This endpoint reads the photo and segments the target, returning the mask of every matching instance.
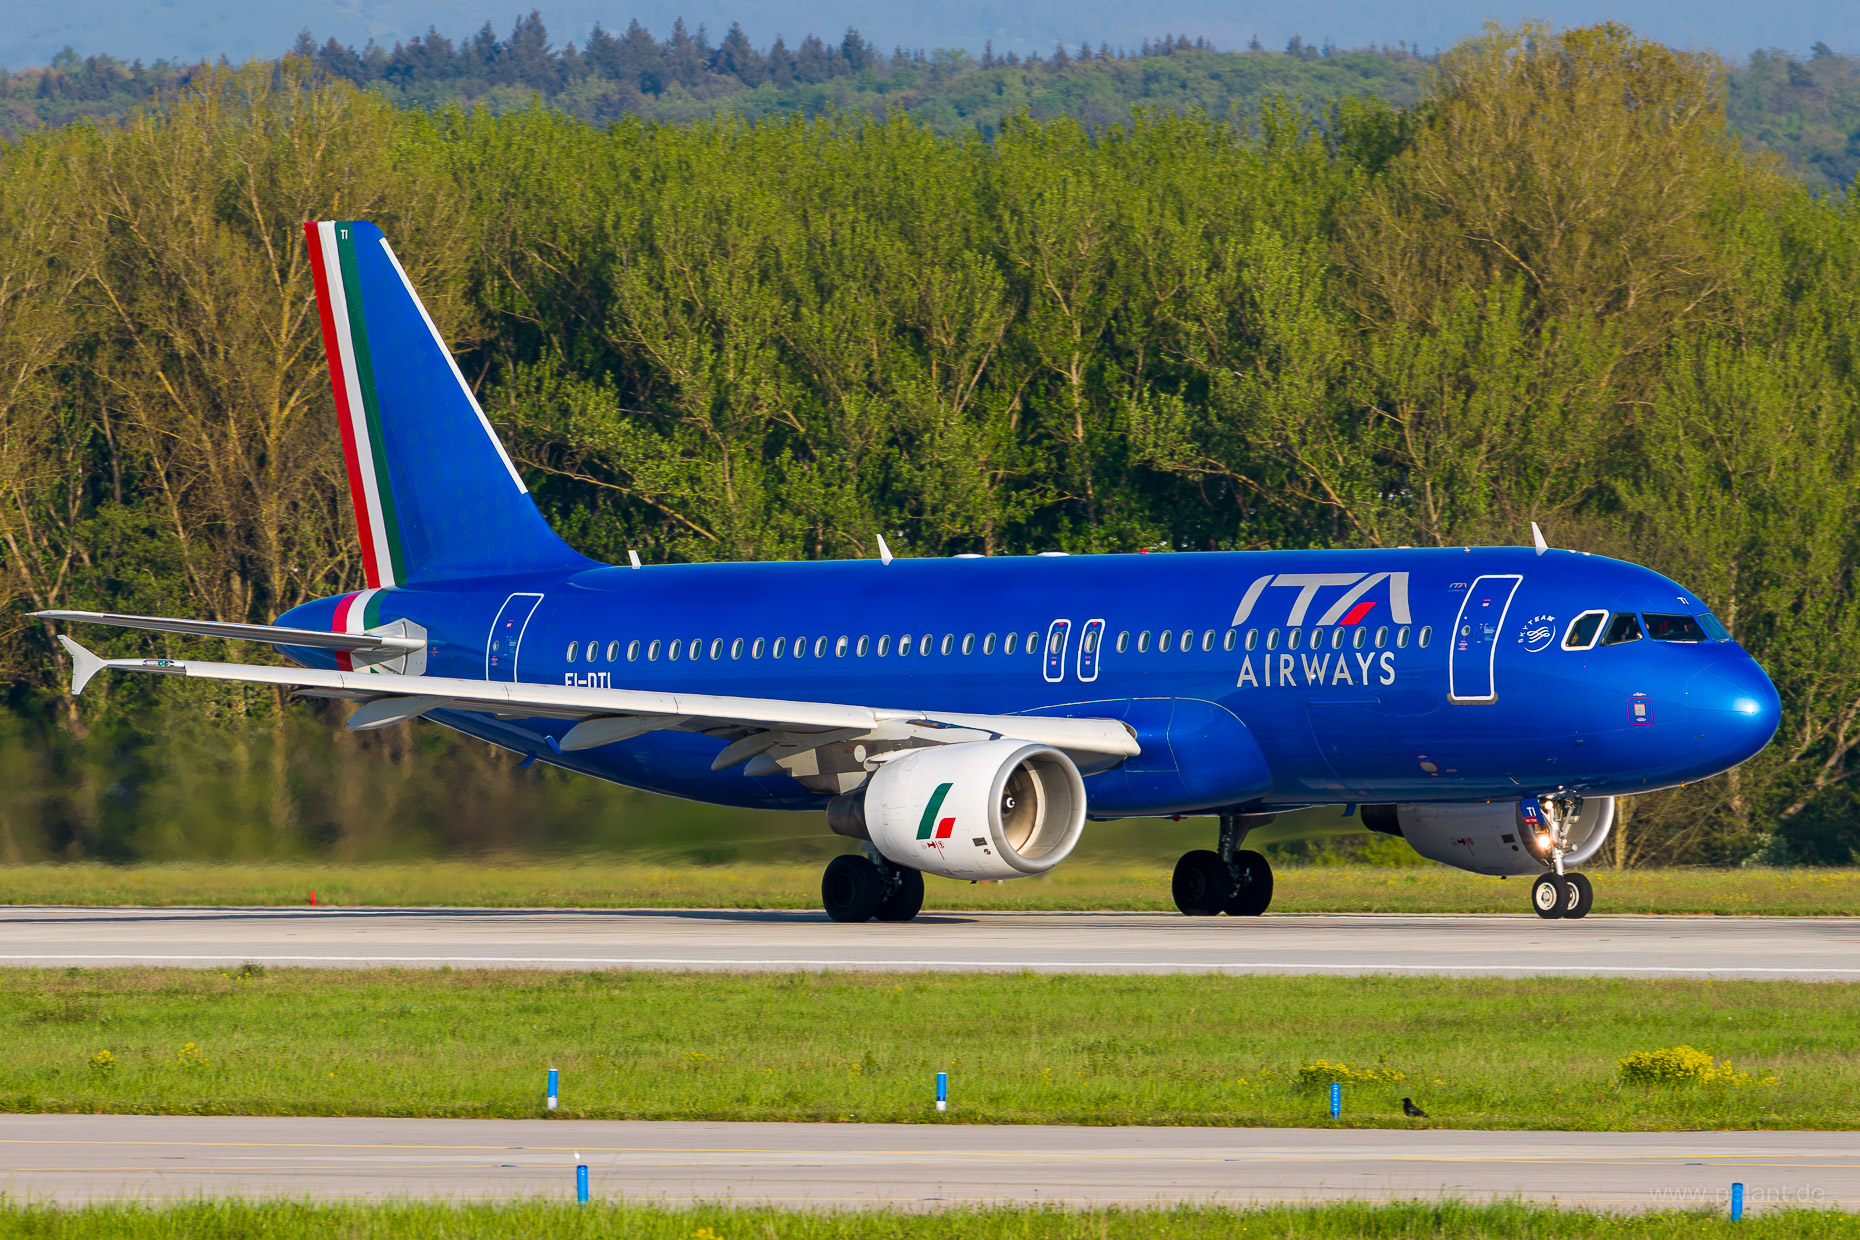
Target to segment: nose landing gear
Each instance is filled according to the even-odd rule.
[[[1190,916],[1213,916],[1223,913],[1233,916],[1260,916],[1269,908],[1273,891],[1273,875],[1267,859],[1260,853],[1238,847],[1250,830],[1273,820],[1271,815],[1221,815],[1220,822],[1219,852],[1201,849],[1185,853],[1176,864],[1171,891],[1180,912]]]
[[[1592,883],[1582,873],[1564,871],[1564,856],[1569,850],[1569,834],[1581,811],[1581,798],[1561,792],[1537,798],[1542,824],[1539,834],[1530,842],[1533,854],[1554,868],[1554,873],[1540,875],[1531,887],[1532,909],[1544,919],[1580,919],[1590,913],[1594,898]]]
[[[1586,876],[1576,871],[1560,875],[1546,873],[1537,878],[1531,888],[1532,909],[1541,917],[1547,919],[1569,918],[1578,919],[1586,916],[1592,908],[1594,897],[1592,884]]]

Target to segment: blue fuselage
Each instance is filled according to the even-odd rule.
[[[1684,586],[1636,565],[1570,551],[1459,549],[1225,553],[613,567],[543,578],[434,580],[380,593],[371,620],[412,620],[427,631],[429,675],[844,703],[913,710],[1114,717],[1133,727],[1144,754],[1085,779],[1092,816],[1281,809],[1321,803],[1507,800],[1564,789],[1585,795],[1627,794],[1704,779],[1755,755],[1776,731],[1780,702],[1767,676]],[[725,739],[670,730],[564,755],[555,746],[570,722],[437,711],[432,717],[464,732],[592,776],[668,794],[729,805],[816,808],[829,795],[785,775],[709,769]],[[327,598],[292,610],[280,624],[329,630],[344,600]],[[1674,616],[1702,618],[1706,635],[1669,641]],[[289,649],[303,665],[331,667],[327,653]],[[1571,623],[1597,612],[1588,640]]]

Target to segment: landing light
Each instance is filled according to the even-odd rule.
[[[1551,843],[1551,838],[1548,834],[1540,833],[1536,837],[1539,848],[1548,848]]]

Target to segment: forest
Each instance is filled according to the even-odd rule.
[[[1137,109],[1252,114],[1267,98],[1282,95],[1318,108],[1348,95],[1373,95],[1404,109],[1416,103],[1439,57],[1404,46],[1345,48],[1292,38],[1284,49],[1217,49],[1205,39],[1164,33],[1133,48],[1059,44],[1047,55],[891,48],[853,28],[832,40],[809,33],[791,48],[781,39],[759,49],[735,25],[719,39],[678,19],[663,40],[635,20],[617,35],[597,25],[578,41],[554,45],[540,11],[533,9],[502,36],[490,23],[457,39],[436,30],[387,46],[371,42],[358,49],[304,30],[289,53],[398,105],[430,110],[456,104],[502,112],[542,105],[599,125],[624,116],[680,122],[725,114],[748,118],[861,111],[880,119],[905,111],[942,133],[973,130],[989,136],[1003,117],[1023,111],[1036,120],[1069,116],[1093,127],[1131,122]],[[1806,57],[1763,49],[1721,71],[1728,122],[1744,141],[1782,154],[1796,173],[1823,190],[1844,195],[1860,172],[1860,61],[1817,42]],[[85,119],[114,118],[160,95],[172,94],[214,66],[79,55],[69,47],[48,66],[0,72],[0,137]]]
[[[122,677],[70,698],[63,657],[30,610],[63,607],[260,621],[361,580],[300,222],[365,216],[385,229],[552,521],[588,555],[662,561],[865,556],[882,533],[900,555],[1524,543],[1535,520],[1555,545],[1628,557],[1687,582],[1773,674],[1787,715],[1770,751],[1724,778],[1634,799],[1623,827],[1622,863],[1850,862],[1860,839],[1860,615],[1853,578],[1860,502],[1860,217],[1729,131],[1719,62],[1603,27],[1493,29],[1439,57],[1411,107],[1357,94],[1322,107],[1271,97],[1244,115],[1138,111],[1127,124],[1010,114],[991,130],[943,130],[907,112],[591,122],[552,108],[402,108],[303,57],[206,72],[117,122],[31,130],[0,148],[0,723],[0,860],[386,854],[602,844],[640,817],[691,811],[532,767],[425,725],[356,737],[332,713],[258,691]],[[122,634],[105,650],[222,653],[224,646]]]

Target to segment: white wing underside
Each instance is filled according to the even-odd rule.
[[[58,639],[74,659],[73,693],[104,669],[286,687],[300,695],[359,702],[348,726],[363,731],[442,710],[474,712],[505,719],[576,720],[557,745],[562,752],[595,748],[654,731],[676,729],[730,740],[712,764],[716,771],[743,764],[748,775],[788,773],[825,790],[843,790],[890,754],[921,746],[1005,737],[1050,745],[1071,755],[1085,770],[1104,769],[1141,751],[1131,729],[1115,719],[976,714],[881,708],[834,703],[494,681],[364,671],[354,672],[156,658],[104,659],[62,634]],[[823,760],[820,751],[831,746],[855,757],[835,763]]]

